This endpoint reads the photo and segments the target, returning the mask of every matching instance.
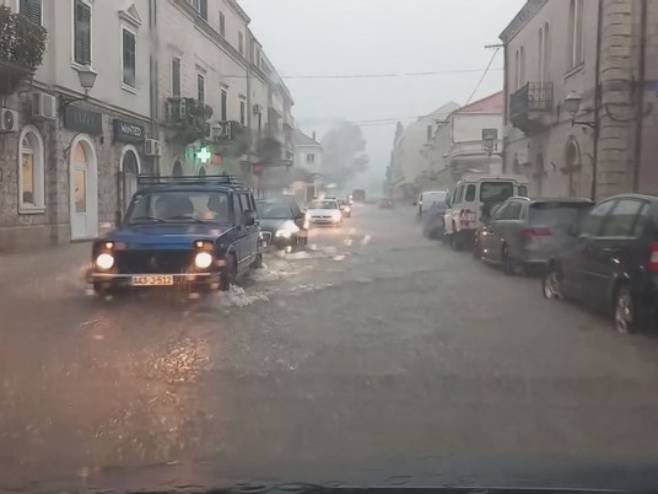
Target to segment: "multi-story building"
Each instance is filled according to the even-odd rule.
[[[437,130],[453,111],[460,107],[455,103],[448,103],[434,111],[417,119],[417,121],[407,126],[401,133],[397,131],[392,154],[391,169],[391,185],[394,196],[407,199],[413,197],[418,191],[431,186],[433,176],[440,171],[441,161],[432,160],[432,141]]]
[[[501,156],[503,127],[503,92],[498,92],[462,107],[451,113],[446,121],[448,148],[445,157],[445,171],[442,175],[441,183],[451,185],[461,178],[464,174],[473,173],[481,173],[498,174],[502,172],[502,160]],[[445,180],[446,175],[450,175],[450,181]],[[443,133],[437,133],[438,137]]]
[[[36,39],[43,28],[48,36],[42,63],[35,63],[33,78],[28,67],[15,62],[35,47],[5,49],[0,65],[0,251],[93,238],[119,220],[136,189],[139,174],[196,175],[231,172],[251,181],[263,163],[263,141],[267,136],[273,67],[265,68],[263,48],[249,29],[250,19],[235,0],[136,0],[129,2],[14,0],[0,0],[0,4],[10,9],[23,32],[11,39]],[[284,84],[283,125],[291,125],[292,99]],[[8,83],[21,77],[22,84]]]
[[[505,132],[504,161],[506,170],[526,174],[532,195],[602,197],[625,191],[658,192],[658,172],[653,162],[658,147],[658,122],[655,85],[658,69],[655,59],[658,52],[658,38],[652,34],[658,21],[658,2],[646,0],[529,0],[500,36],[505,46]]]
[[[3,5],[31,19],[33,32],[41,25],[47,32],[47,50],[33,76],[17,87],[3,87],[1,110],[4,124],[0,140],[0,250],[18,249],[58,242],[95,238],[103,228],[113,224],[119,211],[125,208],[126,198],[134,192],[136,174],[153,172],[157,161],[143,149],[144,140],[153,135],[149,104],[150,84],[149,59],[153,12],[150,0],[136,0],[128,5],[82,0],[55,2],[4,0]],[[0,79],[9,80],[22,68],[4,63]]]

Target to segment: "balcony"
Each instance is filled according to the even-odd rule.
[[[546,116],[550,114],[553,106],[553,84],[549,82],[530,82],[511,95],[510,99],[509,116],[513,125],[521,130],[526,134],[531,134],[541,131],[547,125]]]

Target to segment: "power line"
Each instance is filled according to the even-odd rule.
[[[417,77],[426,77],[466,73],[477,73],[482,71],[482,69],[448,69],[450,70],[419,72],[393,73],[374,73],[352,74],[315,74],[293,75],[284,75],[280,77],[283,79],[289,80],[302,79],[363,79],[386,78]],[[246,75],[223,75],[222,78],[246,78]],[[499,67],[491,69],[491,62],[485,71],[503,71],[503,68]]]
[[[496,56],[500,50],[500,46],[496,46],[491,58],[489,62],[475,88],[468,99],[466,105],[470,104],[473,98],[479,89],[481,85],[486,77],[494,61]]]

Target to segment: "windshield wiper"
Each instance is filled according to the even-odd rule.
[[[164,222],[166,221],[161,218],[150,216],[137,216],[139,217],[131,218],[130,223],[131,224],[139,222],[147,221],[159,223],[166,223]]]
[[[167,218],[167,222],[170,221],[175,221],[180,220],[189,221],[197,223],[204,224],[210,222],[215,222],[212,220],[204,220],[192,217],[190,216],[183,215],[179,216],[175,216]]]

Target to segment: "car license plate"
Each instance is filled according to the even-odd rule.
[[[132,286],[170,286],[174,285],[174,277],[170,275],[144,275],[140,276],[132,276]]]

